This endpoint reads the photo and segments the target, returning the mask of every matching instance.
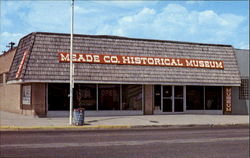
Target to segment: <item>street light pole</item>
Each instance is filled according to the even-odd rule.
[[[72,125],[72,121],[73,105],[73,92],[74,84],[73,73],[74,69],[72,60],[73,52],[73,36],[74,20],[74,0],[72,0],[71,7],[71,28],[70,43],[70,111],[69,120],[69,124]]]

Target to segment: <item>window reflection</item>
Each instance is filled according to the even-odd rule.
[[[120,110],[120,85],[99,85],[98,93],[99,97],[99,110]]]
[[[203,86],[187,86],[186,92],[187,94],[187,110],[203,110],[204,108],[204,101]]]
[[[140,85],[122,85],[122,110],[142,110],[142,86]]]
[[[74,98],[74,108],[79,108],[77,107],[84,108],[87,110],[96,110],[96,85],[94,84],[75,84],[74,93],[75,93]]]
[[[213,87],[205,87],[205,99],[206,107],[205,105],[206,110],[221,110],[222,108],[222,91],[221,87],[217,87],[211,86]]]

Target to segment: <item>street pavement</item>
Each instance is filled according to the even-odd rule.
[[[111,130],[85,130],[73,131],[65,130],[39,131],[1,131],[1,149],[0,153],[2,158],[76,158],[147,158],[249,158],[249,126],[244,126],[239,126],[194,127],[175,128],[161,127],[154,127]]]
[[[122,116],[90,117],[85,117],[85,125],[80,128],[107,128],[111,127],[112,128],[119,127],[128,128],[132,127],[165,126],[185,126],[206,125],[210,126],[223,125],[249,125],[249,115],[207,115],[201,114],[203,115],[193,114],[176,114],[174,115],[148,115],[126,116]],[[32,116],[28,116],[1,111],[0,112],[0,123],[1,129],[8,129],[15,128],[19,129],[24,128],[36,128],[43,127],[54,128],[58,127],[59,128],[70,128],[74,126],[69,125],[69,117],[49,117],[41,118]]]

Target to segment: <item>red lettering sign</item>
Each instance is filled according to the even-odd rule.
[[[183,67],[200,68],[219,69],[224,69],[224,62],[219,60],[193,59],[176,58],[158,57],[153,57],[135,56],[115,55],[92,54],[73,53],[72,56],[72,61],[75,63],[84,63],[105,64],[113,64],[132,65],[136,65],[157,66],[162,66]],[[60,52],[58,54],[59,58],[59,62],[70,62],[70,53]]]
[[[25,60],[28,53],[28,51],[25,51],[22,59],[20,64],[19,65],[18,70],[16,74],[16,78],[19,78],[21,74],[24,63]]]

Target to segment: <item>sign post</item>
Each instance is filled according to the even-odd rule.
[[[74,71],[72,59],[74,58],[72,58],[73,52],[73,35],[74,19],[74,0],[72,0],[71,9],[71,29],[70,44],[70,96],[69,94],[70,100],[70,107],[69,124],[72,125],[72,121],[73,105],[73,90],[74,86],[73,75],[73,71]]]

